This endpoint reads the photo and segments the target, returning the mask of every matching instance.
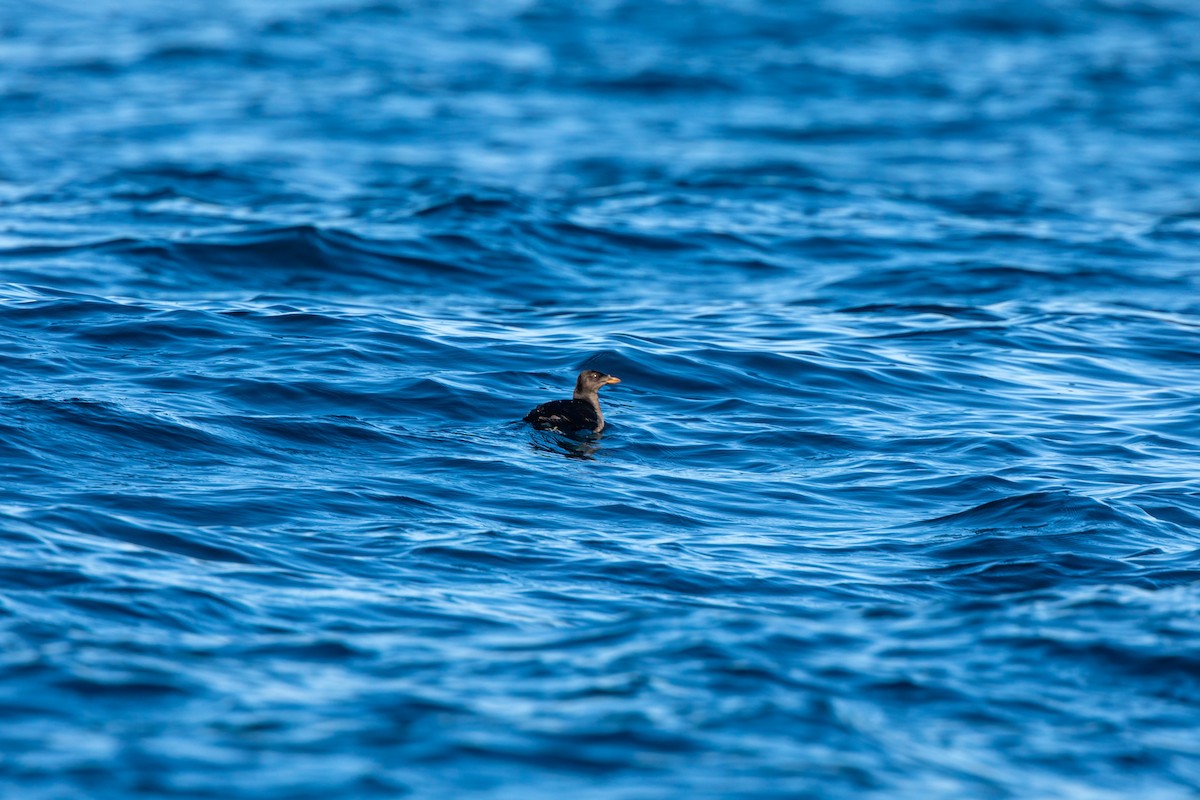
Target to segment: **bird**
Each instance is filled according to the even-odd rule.
[[[554,430],[569,434],[581,431],[586,431],[599,434],[606,424],[599,403],[598,390],[606,385],[620,383],[619,378],[594,370],[582,370],[578,376],[572,399],[551,401],[537,406],[524,417],[522,421],[530,423],[536,428],[542,430]]]

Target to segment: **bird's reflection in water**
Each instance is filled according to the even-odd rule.
[[[594,460],[596,452],[601,449],[598,435],[576,438],[549,431],[537,431],[531,439],[531,445],[534,450],[553,453],[575,459],[584,460]]]

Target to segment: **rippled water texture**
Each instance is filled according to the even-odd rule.
[[[1179,0],[769,2],[765,0],[536,2],[0,0],[0,795],[25,800],[448,798],[643,800],[650,798],[1193,798],[1200,781],[1200,103],[1200,6]],[[599,439],[569,439],[519,422],[532,405],[565,396],[585,364],[623,378],[602,392],[609,426]]]

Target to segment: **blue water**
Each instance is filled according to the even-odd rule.
[[[0,797],[27,800],[430,798],[645,800],[652,798],[1195,798],[1200,778],[1200,6],[1179,0],[773,2],[302,0],[0,0]],[[590,441],[533,431],[519,420],[535,404],[566,396],[583,365],[623,378],[603,392],[608,429]]]

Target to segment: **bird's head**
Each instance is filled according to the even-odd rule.
[[[610,375],[594,370],[585,370],[579,373],[575,389],[575,396],[595,394],[601,388],[606,385],[620,383],[620,379]]]

